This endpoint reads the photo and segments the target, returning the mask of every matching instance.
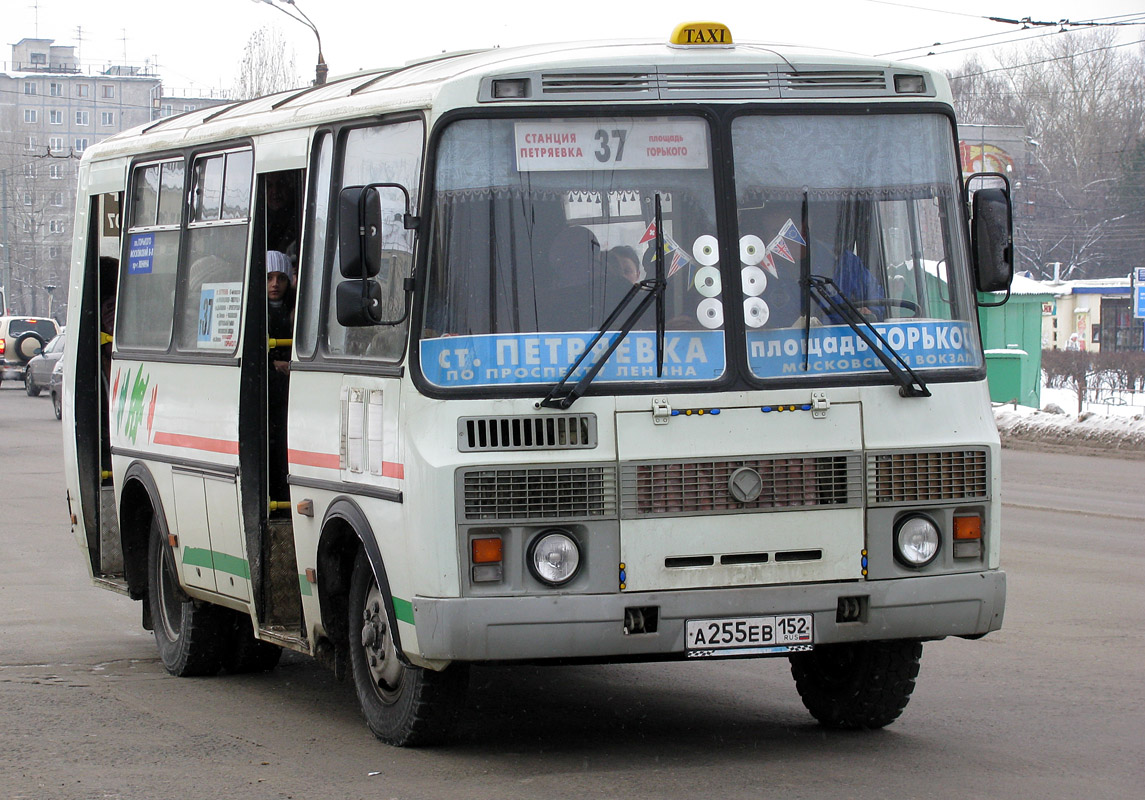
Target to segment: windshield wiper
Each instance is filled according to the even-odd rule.
[[[923,381],[909,366],[903,358],[889,343],[886,339],[862,314],[841,291],[830,277],[811,275],[805,279],[806,295],[814,298],[823,309],[842,319],[866,344],[892,375],[900,387],[900,394],[905,397],[928,397],[932,394]]]
[[[583,394],[611,356],[627,336],[653,301],[657,302],[656,317],[656,344],[657,378],[662,376],[664,348],[664,313],[663,294],[666,282],[664,275],[664,253],[660,196],[657,192],[655,204],[656,251],[655,255],[656,275],[654,279],[641,281],[633,285],[610,313],[583,351],[544,398],[535,407],[567,409]],[[583,361],[592,353],[595,347],[640,291],[648,292],[627,317],[616,335],[605,350],[581,379],[565,393],[561,393]]]

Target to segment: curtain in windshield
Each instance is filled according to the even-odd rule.
[[[666,336],[664,380],[710,381],[724,372],[723,323],[709,140],[706,122],[688,118],[586,118],[562,120],[470,120],[453,124],[442,136],[436,169],[430,261],[421,348],[423,372],[432,382],[447,386],[547,383],[559,379],[634,285],[655,276],[655,206],[659,198],[663,226]],[[655,380],[655,314],[649,308],[599,375],[596,381]],[[617,332],[627,314],[623,314],[607,328]],[[647,292],[638,291],[631,310]]]

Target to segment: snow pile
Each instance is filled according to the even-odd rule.
[[[1086,403],[1080,416],[1072,412],[1077,406],[1076,394],[1069,391],[1042,388],[1043,410],[1009,404],[995,406],[994,415],[1003,445],[1028,445],[1119,453],[1145,458],[1145,406],[1145,397],[1129,397],[1127,402],[1117,405]]]

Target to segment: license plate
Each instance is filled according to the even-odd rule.
[[[812,650],[813,640],[813,616],[809,614],[790,614],[762,617],[686,620],[686,648],[688,657],[726,657],[730,656],[772,654]]]

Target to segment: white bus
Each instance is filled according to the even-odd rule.
[[[191,676],[273,668],[283,648],[311,655],[353,681],[371,732],[397,746],[440,741],[460,710],[470,664],[787,657],[804,705],[825,726],[874,729],[894,721],[910,699],[924,640],[981,636],[1001,627],[1006,583],[999,565],[999,452],[978,332],[976,292],[1005,290],[1012,272],[1007,186],[966,193],[959,169],[951,98],[944,76],[915,66],[734,42],[724,26],[680,25],[668,41],[582,43],[457,54],[341,78],[325,85],[162,119],[89,147],[81,163],[69,307],[64,416],[68,508],[95,582],[139,601],[168,673]]]

